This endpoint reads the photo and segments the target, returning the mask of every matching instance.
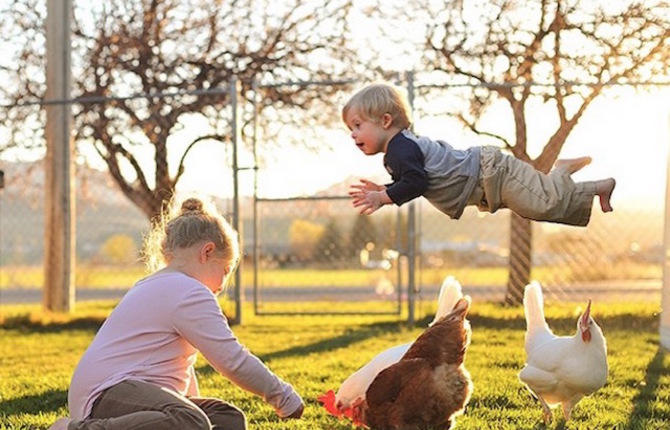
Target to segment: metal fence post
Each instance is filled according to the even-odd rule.
[[[260,251],[261,249],[259,241],[260,237],[259,233],[260,223],[258,212],[258,154],[257,150],[258,136],[258,117],[259,113],[258,102],[258,93],[259,89],[256,79],[252,80],[253,103],[252,135],[253,167],[253,235],[253,299],[254,313],[259,314],[259,296],[258,279],[260,259]]]
[[[416,225],[416,199],[408,203],[408,221],[407,225],[408,233],[408,310],[408,324],[412,326],[415,322],[415,300],[416,278],[416,246],[417,242]],[[406,73],[408,100],[410,111],[414,110],[414,73],[410,71]]]
[[[243,289],[241,273],[244,257],[244,248],[242,218],[240,212],[239,176],[238,153],[238,147],[240,139],[239,114],[238,98],[239,92],[239,83],[237,77],[233,76],[230,81],[230,89],[231,107],[232,113],[231,118],[232,154],[233,184],[233,226],[238,233],[240,249],[242,254],[239,266],[235,272],[235,317],[232,322],[235,324],[242,324],[242,317]]]
[[[660,341],[662,346],[667,349],[670,349],[670,222],[668,218],[670,215],[670,144],[668,150],[668,167],[666,173],[666,188],[665,211],[664,223],[663,266],[663,279],[661,291],[661,302]],[[670,117],[668,122],[670,130]]]

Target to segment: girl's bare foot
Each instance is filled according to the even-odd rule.
[[[601,180],[596,182],[596,193],[599,197],[601,208],[603,212],[609,212],[613,211],[610,201],[611,195],[616,185],[616,181],[612,178],[607,178],[609,179]]]
[[[565,159],[557,160],[555,164],[555,168],[562,169],[566,170],[569,174],[573,174],[587,165],[591,163],[592,158],[588,156],[572,159]]]

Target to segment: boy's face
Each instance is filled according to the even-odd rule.
[[[389,136],[388,127],[385,127],[384,119],[378,122],[367,119],[361,116],[356,110],[353,110],[347,115],[346,124],[350,131],[356,145],[365,155],[372,155],[386,151],[386,147],[391,136]]]

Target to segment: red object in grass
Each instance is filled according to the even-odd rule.
[[[321,395],[316,399],[321,402],[328,413],[339,418],[343,415],[343,412],[338,409],[335,403],[336,396],[333,390],[329,390],[329,391]]]
[[[343,417],[352,421],[355,426],[360,427],[368,427],[360,420],[360,413],[359,409],[364,399],[359,399],[350,407],[340,409],[336,403],[336,396],[333,390],[330,390],[316,399],[321,402],[328,413],[336,417],[342,419]]]

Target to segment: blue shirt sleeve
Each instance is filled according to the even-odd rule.
[[[399,206],[422,195],[427,190],[428,184],[428,180],[427,175],[424,169],[424,157],[422,152],[417,144],[399,133],[392,138],[388,145],[384,160],[384,164],[387,170],[391,175],[393,182],[387,186],[386,191],[389,197],[395,204]]]

